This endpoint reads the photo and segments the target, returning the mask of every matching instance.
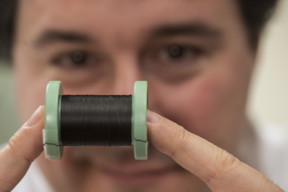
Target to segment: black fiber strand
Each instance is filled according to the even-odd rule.
[[[132,109],[132,95],[62,95],[61,101],[60,124],[61,130],[60,136],[63,145],[69,146],[88,145],[111,146],[118,146],[131,145]]]

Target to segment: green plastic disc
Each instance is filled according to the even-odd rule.
[[[134,85],[134,94],[132,98],[132,144],[134,147],[134,158],[137,160],[147,160],[148,156],[148,150],[147,129],[147,114],[148,92],[148,88],[147,81],[136,81]]]
[[[61,81],[50,81],[47,86],[46,91],[46,98],[45,111],[46,115],[45,124],[45,130],[44,128],[43,133],[44,139],[43,137],[45,155],[47,159],[56,160],[61,159],[63,150],[63,148],[62,144],[60,140],[60,116],[59,114],[60,110],[60,106],[62,91]]]

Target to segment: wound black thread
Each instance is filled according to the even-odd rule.
[[[111,146],[118,146],[131,145],[132,109],[132,95],[62,95],[61,101],[60,122],[60,136],[63,145],[69,146],[88,145]]]

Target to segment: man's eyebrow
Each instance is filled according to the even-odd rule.
[[[35,45],[38,47],[42,47],[49,44],[57,42],[80,43],[88,43],[92,42],[92,39],[88,36],[84,34],[78,33],[80,32],[70,31],[51,30],[48,30],[44,32],[35,40]]]
[[[206,38],[218,38],[221,36],[221,32],[219,29],[215,28],[212,27],[206,24],[199,22],[195,22],[197,23],[184,23],[168,25],[164,25],[159,27],[152,32],[152,36],[155,37],[168,36],[187,35],[196,36]]]

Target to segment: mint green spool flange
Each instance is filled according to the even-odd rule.
[[[45,130],[44,128],[43,133],[44,139],[43,137],[45,155],[47,159],[56,160],[57,160],[61,159],[63,151],[63,147],[61,142],[60,139],[60,106],[62,91],[61,81],[50,81],[47,86],[46,91],[46,100],[45,111],[46,115],[45,124]]]
[[[60,111],[62,90],[61,81],[50,81],[47,86],[46,93],[46,104],[45,109],[46,113],[45,128],[43,132],[44,139],[43,137],[45,155],[47,159],[56,160],[61,159],[63,152],[63,148],[62,143],[60,139]],[[148,157],[148,151],[147,128],[147,109],[148,91],[147,93],[148,86],[146,81],[136,81],[134,85],[134,94],[132,97],[132,144],[134,147],[134,158],[137,160],[146,160]]]
[[[134,94],[132,98],[132,144],[134,147],[134,158],[137,160],[147,160],[148,156],[148,150],[147,129],[147,112],[148,94],[147,90],[148,88],[147,81],[136,81],[134,85]]]

